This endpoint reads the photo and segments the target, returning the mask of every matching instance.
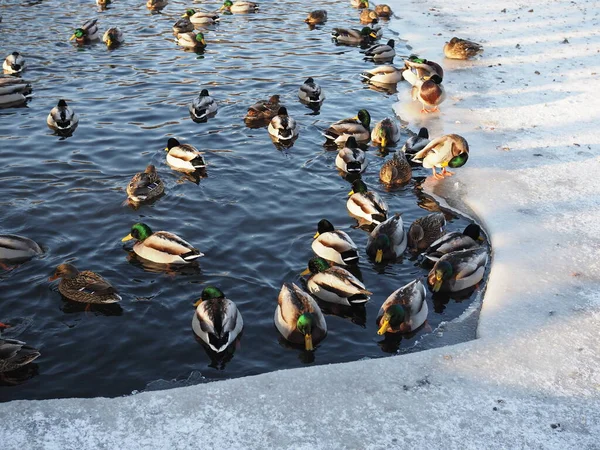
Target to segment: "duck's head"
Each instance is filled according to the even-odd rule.
[[[431,81],[436,84],[441,84],[443,80],[442,77],[440,77],[437,73],[435,74],[434,74],[429,77],[424,77],[424,80],[428,80]]]
[[[358,145],[355,137],[353,136],[349,136],[346,141],[345,146],[346,147],[351,149],[355,149],[358,148]]]
[[[150,164],[150,166],[149,164],[145,170],[145,173],[150,174],[154,174],[156,173],[156,169],[154,165]]]
[[[202,32],[198,32],[195,36],[195,38],[196,42],[197,42],[204,46],[206,45],[203,33]]]
[[[305,84],[310,84],[314,83],[314,79],[311,77],[310,77],[306,79]]]
[[[367,0],[360,0],[359,4],[359,8],[369,8],[369,1]]]
[[[391,40],[388,40],[387,45],[392,48],[396,47],[395,46],[395,41],[393,39],[389,39]]]
[[[375,261],[377,264],[381,263],[383,259],[383,255],[385,250],[391,250],[391,242],[388,236],[384,234],[380,234],[374,241],[373,245],[376,250]]]
[[[410,226],[408,233],[408,241],[411,246],[415,246],[416,248],[417,243],[423,239],[425,235],[424,229],[423,229],[421,225],[414,223]]]
[[[149,226],[143,223],[137,223],[132,226],[130,234],[129,234],[120,241],[125,242],[130,240],[135,239],[138,241],[143,241],[152,235],[153,233]]]
[[[272,104],[278,104],[280,100],[280,99],[279,95],[274,95],[269,98],[269,103]]]
[[[335,229],[331,222],[325,219],[323,219],[318,222],[317,232],[314,236],[314,238],[316,238],[320,235],[327,232],[331,232],[335,230]]]
[[[404,309],[401,305],[397,304],[392,304],[386,311],[382,318],[381,325],[378,331],[378,335],[383,335],[391,328],[399,326],[403,322],[405,318],[405,313]]]
[[[58,266],[55,271],[54,275],[49,278],[49,281],[53,281],[59,278],[72,279],[76,277],[80,272],[71,264],[67,263],[63,263]]]
[[[483,241],[483,237],[481,235],[481,229],[479,225],[475,224],[470,224],[463,230],[463,235],[470,237],[474,240],[477,241]]]
[[[113,31],[109,31],[106,37],[106,43],[107,47],[110,47],[114,45],[116,41],[116,36],[114,32]]]
[[[348,195],[351,196],[356,193],[359,193],[364,194],[369,191],[366,185],[362,180],[363,179],[356,179],[352,184],[352,189],[349,193]]]
[[[223,4],[219,10],[219,11],[226,10],[230,10],[230,9],[233,5],[232,1],[228,0],[226,0]]]
[[[312,333],[314,321],[314,317],[312,313],[307,312],[302,314],[298,317],[296,326],[299,332],[304,335],[305,339],[305,347],[306,351],[311,351],[314,349],[312,339]]]
[[[308,263],[308,267],[305,271],[301,273],[302,276],[310,274],[315,275],[319,273],[323,272],[330,268],[328,261],[320,257],[316,256],[311,258]]]
[[[208,300],[215,299],[221,299],[226,298],[224,294],[219,288],[212,286],[208,286],[203,289],[200,299],[194,303],[194,307],[197,307],[201,303]]]
[[[433,292],[439,292],[440,289],[444,281],[449,279],[453,274],[453,267],[449,262],[445,261],[438,261],[432,270],[434,273],[433,285],[432,288]]]
[[[358,120],[364,127],[368,129],[370,127],[371,117],[369,113],[366,109],[363,109],[359,110],[357,115],[354,120]]]
[[[424,139],[429,139],[429,133],[427,128],[423,127],[421,128],[420,129],[418,135],[419,138]]]
[[[371,39],[376,39],[377,37],[377,33],[369,27],[363,27],[360,32],[361,35],[367,37],[367,36],[373,38]]]
[[[187,9],[183,15],[181,17],[185,18],[189,18],[193,16],[197,12],[193,9]]]
[[[448,163],[448,167],[453,168],[457,168],[461,167],[465,165],[468,159],[469,155],[467,150],[452,158]]]
[[[67,106],[67,104],[65,100],[64,99],[60,99],[57,104],[57,107],[60,108],[66,108]]]
[[[389,119],[384,119],[381,123],[381,125],[378,130],[378,134],[380,139],[382,149],[386,147],[389,140],[392,136],[393,130],[393,125]]]
[[[167,152],[171,150],[173,148],[180,146],[180,142],[175,138],[169,138],[168,143],[167,141],[167,146],[165,149]]]
[[[74,32],[72,36],[71,35],[70,40],[76,39],[79,40],[84,38],[86,33],[84,29],[80,28],[77,28]]]
[[[279,116],[288,116],[288,114],[287,109],[283,106],[281,106],[278,111],[277,114]]]

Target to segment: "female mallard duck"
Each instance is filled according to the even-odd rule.
[[[413,155],[419,151],[425,148],[428,143],[430,142],[429,138],[429,134],[427,128],[422,127],[417,134],[410,137],[403,146],[401,150],[403,152],[406,154]]]
[[[421,112],[423,113],[427,113],[439,111],[438,105],[442,103],[445,99],[445,91],[442,85],[442,78],[436,74],[425,78],[422,84],[413,86],[412,91],[412,98],[421,102],[423,106]],[[427,109],[426,106],[431,107],[431,110]]]
[[[189,107],[190,114],[192,119],[201,121],[207,119],[211,115],[215,114],[218,108],[216,101],[210,96],[207,89],[203,89],[200,93],[198,97],[193,100]]]
[[[288,115],[286,107],[279,107],[278,113],[270,122],[268,126],[268,131],[271,136],[280,142],[290,141],[297,137],[299,132],[296,121]]]
[[[444,53],[447,58],[452,59],[460,59],[465,60],[475,56],[483,52],[483,48],[480,44],[470,41],[462,39],[455,37],[453,37],[449,42],[444,45]]]
[[[106,304],[119,302],[122,299],[117,290],[107,281],[99,275],[90,271],[79,272],[72,264],[65,263],[58,266],[53,276],[49,278],[49,282],[61,278],[57,289],[63,296],[72,301],[93,304]]]
[[[275,326],[284,338],[290,342],[296,344],[304,344],[306,351],[312,351],[315,345],[325,338],[327,331],[327,327],[324,316],[315,300],[306,292],[301,289],[295,284],[284,283],[278,297],[278,305],[275,312],[274,318]]]
[[[348,306],[367,303],[372,293],[365,289],[364,284],[348,271],[340,267],[330,267],[329,263],[324,259],[320,257],[314,257],[309,260],[308,269],[303,272],[302,275],[311,275],[307,282],[307,287],[310,292],[319,299],[323,301]]]
[[[314,237],[311,247],[315,254],[329,261],[343,265],[353,265],[357,264],[359,259],[358,248],[349,236],[343,231],[334,229],[334,226],[327,219],[321,219],[318,224],[318,230]]]
[[[478,246],[478,241],[482,241],[480,225],[474,224],[469,224],[462,233],[458,232],[451,232],[444,235],[432,243],[424,252],[424,256],[431,261],[437,261],[444,255],[452,252],[474,248]]]
[[[192,49],[198,51],[205,49],[206,43],[202,32],[193,32],[181,33],[177,35],[177,41],[179,45],[183,47],[188,49]]]
[[[350,0],[351,6],[361,9],[365,8],[369,8],[369,4],[368,0]]]
[[[445,215],[441,212],[436,212],[420,218],[416,219],[411,225],[408,232],[408,247],[413,251],[423,251],[444,234],[444,228],[446,224]]]
[[[111,0],[96,0],[96,4],[99,6],[100,10],[104,10],[108,7],[107,6],[111,4]]]
[[[312,77],[309,77],[299,89],[298,96],[302,102],[310,104],[318,104],[322,103],[325,97],[320,86],[316,83]]]
[[[194,30],[194,24],[186,17],[188,16],[184,16],[184,17],[178,20],[173,26],[173,32],[176,37],[179,34],[191,32]]]
[[[470,249],[452,252],[442,256],[435,264],[428,276],[428,282],[431,287],[433,292],[457,292],[475,286],[483,277],[488,258],[487,248],[482,247],[479,247]]]
[[[79,119],[77,115],[67,104],[65,100],[61,99],[56,106],[52,109],[47,117],[47,123],[48,127],[59,133],[68,133],[74,131],[78,124]]]
[[[138,203],[155,199],[164,192],[164,185],[157,172],[154,165],[148,165],[145,171],[134,175],[127,187],[126,191],[129,199],[134,203]]]
[[[372,191],[368,191],[366,184],[360,179],[353,181],[352,189],[349,193],[349,198],[347,202],[347,208],[350,215],[367,224],[373,223],[378,224],[386,220],[388,209],[386,202],[380,197],[378,193]]]
[[[403,78],[413,86],[420,85],[425,77],[430,77],[437,74],[443,80],[444,74],[442,67],[438,64],[434,62],[419,58],[412,54],[407,60],[404,60],[405,68],[403,71]]]
[[[99,39],[99,34],[97,24],[97,19],[90,19],[83,24],[81,28],[77,28],[74,33],[70,38],[71,41],[75,39],[78,44],[88,44],[92,41]]]
[[[455,168],[461,167],[467,162],[469,153],[469,147],[467,141],[461,136],[454,134],[439,137],[430,142],[420,151],[413,156],[412,161],[422,163],[423,167],[432,169],[434,178],[440,179],[454,174],[446,169],[446,167]],[[436,167],[442,168],[441,174],[437,174]]]
[[[233,13],[249,13],[258,11],[259,7],[258,3],[247,1],[236,1],[234,4],[231,0],[226,0],[221,7],[220,11],[224,10]]]
[[[190,244],[173,233],[162,231],[153,233],[149,226],[143,223],[135,223],[131,229],[131,233],[125,237],[120,241],[125,242],[133,239],[138,240],[133,247],[133,251],[142,258],[149,261],[162,264],[188,264],[205,255]]]
[[[426,300],[426,290],[421,280],[417,279],[400,288],[392,293],[381,306],[376,321],[378,328],[378,335],[382,335],[386,333],[408,333],[416,330],[426,321],[428,313],[428,306]]]
[[[112,48],[116,47],[120,45],[124,42],[124,38],[122,33],[119,28],[115,27],[108,29],[104,34],[102,40],[106,44],[107,48]]]
[[[368,238],[366,250],[367,255],[374,259],[378,264],[384,261],[395,262],[398,257],[400,257],[407,247],[407,238],[403,228],[403,222],[400,214],[396,213],[395,215],[382,222],[373,229]]]
[[[305,20],[306,23],[314,25],[323,23],[327,21],[327,11],[325,10],[316,10],[311,12],[310,12]]]
[[[366,153],[358,147],[356,140],[352,135],[347,140],[345,146],[339,150],[335,161],[336,167],[346,173],[353,174],[360,174],[367,168]]]
[[[394,84],[399,82],[403,80],[402,71],[391,65],[381,65],[369,70],[361,73],[361,78],[365,81],[372,83],[389,84]]]
[[[21,79],[10,76],[0,76],[0,108],[5,108],[21,106],[27,103],[31,96],[32,89],[31,84]]]
[[[17,235],[5,234],[0,236],[0,261],[20,263],[27,261],[32,258],[43,253],[42,249],[37,243],[30,239]]]
[[[400,129],[397,124],[396,121],[390,118],[386,118],[376,124],[371,133],[371,140],[374,145],[378,145],[382,148],[385,148],[389,145],[393,146],[397,143],[400,137]]]
[[[15,370],[28,364],[40,356],[40,351],[32,347],[21,341],[15,340],[14,339],[0,338],[0,374],[3,373]]]
[[[219,289],[213,286],[207,286],[202,292],[200,300],[195,303],[196,310],[192,322],[192,328],[195,334],[215,352],[219,353],[224,351],[234,342],[241,332],[243,327],[243,321],[242,316],[234,302],[226,298],[223,292]]]
[[[4,73],[9,74],[16,74],[20,73],[25,69],[26,65],[25,60],[22,55],[18,52],[13,52],[4,59],[3,66]]]
[[[373,20],[378,18],[377,14],[374,10],[367,8],[366,9],[362,9],[360,16],[360,22],[364,24],[370,24]]]
[[[168,0],[148,0],[146,4],[147,8],[152,11],[159,11],[165,8],[168,4]]]
[[[377,33],[369,27],[364,27],[360,30],[356,29],[334,28],[331,34],[333,39],[340,44],[347,44],[351,45],[368,44],[372,42],[377,39]]]
[[[357,142],[368,143],[370,139],[370,124],[371,118],[369,112],[362,108],[355,117],[347,119],[343,119],[332,124],[324,133],[327,140],[339,145],[343,145],[350,136],[353,136]]]
[[[365,50],[364,55],[365,59],[371,59],[375,61],[379,61],[392,60],[396,54],[395,49],[395,40],[391,39],[385,44],[376,44],[372,46]]]
[[[181,144],[176,138],[170,138],[165,149],[167,152],[166,160],[170,167],[176,170],[184,172],[192,172],[206,168],[206,163],[201,153],[193,146],[189,144]]]
[[[391,159],[387,160],[381,167],[379,176],[381,181],[385,184],[391,186],[398,186],[409,182],[412,177],[412,169],[403,152],[399,151],[396,151]]]
[[[389,5],[385,4],[379,4],[375,6],[375,11],[378,17],[385,18],[389,18],[391,17],[393,13]]]
[[[184,18],[188,18],[192,24],[203,25],[209,25],[217,23],[220,19],[217,13],[211,12],[197,11],[193,9],[189,9],[181,16]]]
[[[267,100],[261,100],[256,103],[249,108],[245,120],[251,120],[249,121],[258,120],[269,120],[276,116],[280,108],[279,95],[273,95]]]

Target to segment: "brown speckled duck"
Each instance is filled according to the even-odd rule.
[[[259,121],[263,120],[265,121],[274,118],[277,114],[281,105],[279,99],[279,95],[273,95],[267,100],[261,100],[249,107],[245,120],[249,121],[253,121],[255,120]]]
[[[61,278],[58,289],[61,294],[68,299],[73,301],[92,304],[106,304],[119,302],[122,299],[118,292],[110,283],[94,272],[88,271],[81,272],[71,264],[65,263],[57,267],[54,275],[49,278],[49,282]]]
[[[453,37],[449,42],[444,45],[444,53],[447,58],[452,59],[458,59],[465,60],[475,56],[483,52],[483,48],[480,44],[470,41],[462,39],[455,37]]]

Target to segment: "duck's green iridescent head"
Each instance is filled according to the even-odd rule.
[[[308,270],[311,274],[315,274],[323,272],[329,269],[330,267],[329,263],[324,258],[318,257],[314,257],[309,260],[308,265]]]
[[[220,11],[225,10],[229,10],[233,5],[233,4],[230,0],[226,0],[223,4],[220,9]]]
[[[368,36],[374,39],[378,38],[377,37],[377,33],[369,27],[363,27],[360,32],[361,36],[367,37]]]
[[[385,118],[381,123],[380,127],[378,129],[378,135],[381,143],[381,147],[384,148],[386,147],[392,135],[392,125],[390,121]]]
[[[422,59],[420,58],[416,55],[409,55],[411,56],[407,59],[413,63],[422,64],[426,62],[426,59]]]
[[[434,282],[432,288],[433,292],[439,292],[444,281],[449,279],[453,274],[453,267],[449,262],[445,261],[438,261],[432,270],[434,271]]]
[[[468,154],[469,153],[465,152],[454,157],[448,162],[448,166],[451,168],[457,168],[461,167],[465,165],[468,159]]]
[[[313,350],[312,335],[312,331],[313,327],[314,317],[311,313],[307,312],[300,315],[297,320],[297,328],[300,333],[304,335],[305,339],[305,348],[308,352]]]
[[[224,293],[218,288],[213,286],[207,286],[202,292],[201,297],[203,301],[213,299],[220,299],[225,297]]]
[[[77,28],[74,32],[72,36],[71,35],[70,40],[77,39],[83,39],[86,33],[82,28]]]
[[[352,189],[349,193],[348,195],[351,196],[356,193],[359,193],[364,194],[368,192],[368,189],[366,185],[361,179],[356,179],[352,184]]]
[[[397,327],[404,321],[405,317],[405,312],[403,306],[398,304],[394,304],[389,307],[383,316],[381,321],[381,325],[378,331],[378,335],[382,335],[386,333],[390,328]]]
[[[132,226],[130,234],[123,238],[122,241],[123,243],[132,239],[136,239],[138,241],[143,241],[152,235],[153,233],[149,226],[143,223],[137,223]]]
[[[205,43],[204,36],[202,32],[198,32],[195,37],[195,40],[203,45],[207,45]]]
[[[359,4],[359,8],[369,8],[369,4],[368,0],[360,0]]]
[[[388,236],[384,234],[380,234],[376,239],[373,244],[373,246],[376,250],[375,262],[379,264],[382,262],[383,258],[384,251],[391,249],[391,242]]]
[[[362,109],[358,111],[358,113],[356,117],[361,123],[364,127],[368,129],[370,127],[371,117],[369,113],[366,109]]]
[[[192,17],[196,13],[194,9],[189,9],[185,11],[185,12],[182,16],[182,17],[186,17],[188,18]]]

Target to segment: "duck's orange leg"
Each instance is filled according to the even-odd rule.
[[[444,167],[441,174],[443,177],[448,176],[453,176],[454,174],[453,172],[447,171],[445,167]]]
[[[442,179],[445,177],[442,175],[437,173],[435,167],[432,168],[433,176],[436,179]]]

